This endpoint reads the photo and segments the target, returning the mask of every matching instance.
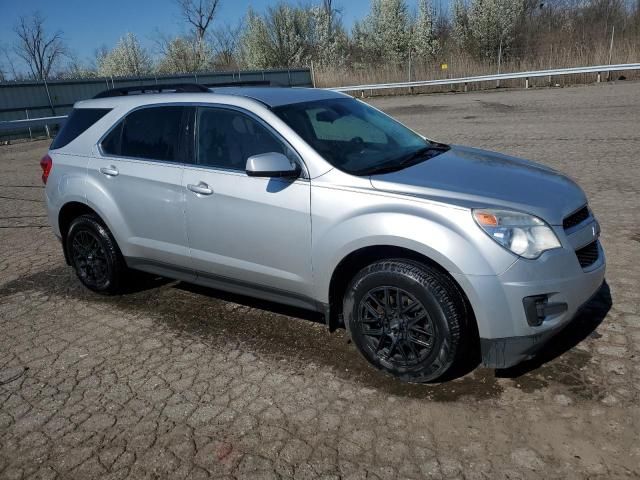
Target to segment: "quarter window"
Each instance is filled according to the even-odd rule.
[[[266,128],[254,119],[238,111],[215,108],[199,108],[197,122],[198,127],[197,164],[244,171],[247,159],[251,156],[264,153],[275,152],[284,154],[293,160],[295,155],[288,146],[278,139]]]
[[[121,139],[123,127],[123,120],[115,127],[109,133],[103,140],[101,144],[102,150],[105,153],[112,155],[120,155],[120,149]]]
[[[56,136],[50,148],[55,149],[61,148],[67,145],[78,137],[110,111],[110,109],[84,108],[80,109],[74,109],[68,117],[60,132]]]

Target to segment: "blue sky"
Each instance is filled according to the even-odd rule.
[[[20,15],[28,15],[35,11],[39,11],[45,16],[47,31],[63,30],[64,38],[71,50],[80,60],[87,61],[92,58],[96,49],[102,45],[112,47],[123,34],[129,31],[134,32],[146,47],[153,47],[153,34],[156,27],[169,35],[184,32],[186,28],[175,2],[170,0],[0,0],[0,45],[7,47],[15,42],[13,27]],[[216,23],[230,22],[234,24],[242,20],[249,5],[258,11],[263,11],[270,5],[274,4],[276,0],[222,0]],[[369,8],[369,0],[337,0],[336,3],[342,12],[345,25],[350,28],[355,20],[364,16]],[[418,0],[409,0],[410,7],[414,8]],[[299,0],[292,0],[291,4],[298,4]],[[316,0],[305,0],[309,3],[316,3]]]
[[[88,61],[92,59],[97,48],[103,45],[111,48],[123,34],[130,31],[136,34],[145,47],[153,47],[153,38],[156,27],[166,34],[178,34],[187,30],[174,0],[0,0],[0,46],[9,47],[15,42],[14,25],[19,17],[39,10],[46,19],[46,26],[49,32],[57,30],[63,31],[65,40],[73,54],[83,61]],[[249,6],[262,13],[269,5],[275,4],[277,0],[222,0],[216,23],[221,24],[227,22],[236,24],[242,20]],[[365,16],[369,9],[369,0],[333,0],[341,11],[344,23],[349,29],[355,21]],[[417,0],[406,0],[411,9],[416,9]],[[449,0],[434,0],[435,5],[447,5]],[[301,0],[304,4],[319,3],[320,0]],[[300,0],[286,0],[293,4],[299,4]]]

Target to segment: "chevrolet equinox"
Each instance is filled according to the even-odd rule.
[[[484,366],[507,367],[532,357],[547,340],[566,326],[604,281],[605,257],[598,239],[600,230],[582,189],[569,178],[545,166],[496,153],[431,141],[366,103],[340,93],[319,89],[251,87],[206,88],[200,85],[177,85],[149,93],[144,88],[111,90],[77,103],[41,163],[50,223],[62,243],[65,258],[85,287],[107,295],[121,291],[129,268],[324,313],[329,328],[344,325],[357,348],[372,365],[408,382],[435,381],[472,352],[480,352]]]

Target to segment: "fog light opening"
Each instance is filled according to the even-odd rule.
[[[567,303],[562,302],[554,303],[549,303],[549,295],[545,294],[543,295],[536,295],[523,298],[523,304],[528,324],[535,327],[541,326],[543,322],[551,317],[561,314],[567,311],[568,307]]]

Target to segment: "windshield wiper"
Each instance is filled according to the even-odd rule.
[[[432,142],[432,143],[413,152],[404,157],[394,160],[392,164],[385,164],[367,169],[358,173],[361,175],[370,175],[390,173],[404,169],[415,164],[420,163],[417,160],[423,161],[432,158],[441,153],[448,151],[451,147],[444,144]]]
[[[434,143],[422,148],[421,148],[401,159],[398,165],[404,168],[416,160],[420,159],[426,156],[430,153],[434,153],[429,156],[425,160],[433,157],[438,154],[450,149],[449,145]]]

